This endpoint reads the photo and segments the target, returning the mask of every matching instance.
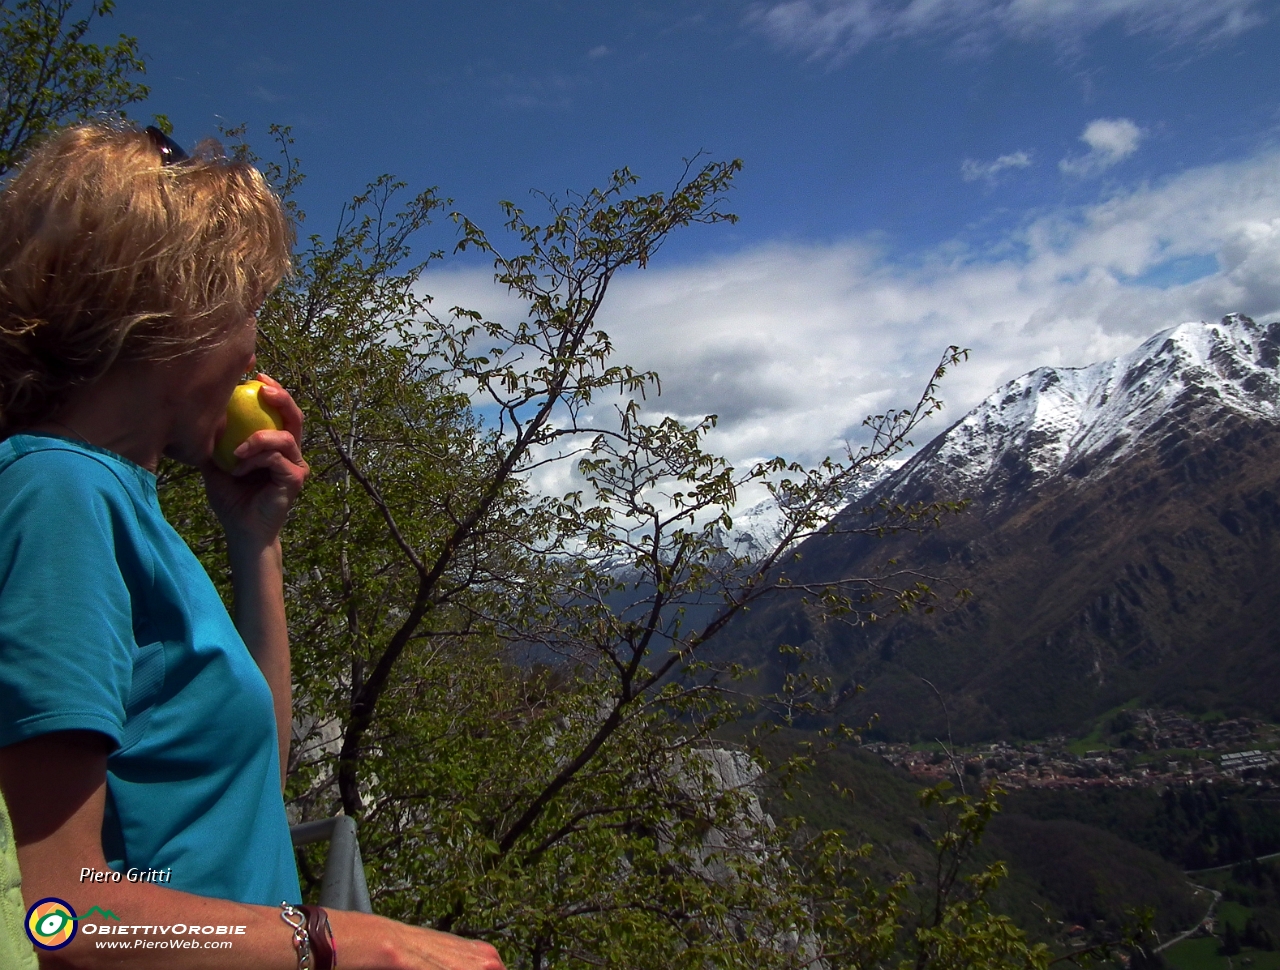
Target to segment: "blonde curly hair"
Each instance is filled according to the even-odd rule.
[[[256,308],[291,269],[292,229],[274,192],[257,168],[225,157],[215,142],[203,143],[193,157],[179,164],[163,165],[158,147],[147,133],[103,124],[85,124],[65,129],[36,148],[0,192],[0,437],[56,413],[73,389],[93,383],[119,361],[170,360],[217,345]]]

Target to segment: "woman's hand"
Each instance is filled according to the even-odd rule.
[[[424,928],[420,928],[365,914],[329,910],[328,914],[339,950],[342,970],[386,970],[393,967],[403,970],[504,970],[504,965],[497,950],[490,944]]]
[[[227,534],[230,547],[262,548],[276,541],[309,471],[301,452],[303,413],[280,383],[263,372],[256,376],[264,385],[260,392],[264,401],[277,409],[283,418],[284,430],[257,431],[234,451],[238,461],[233,474],[225,473],[210,460],[201,468],[209,502]]]

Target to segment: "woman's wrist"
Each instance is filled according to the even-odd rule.
[[[296,907],[286,901],[281,904],[281,919],[292,931],[292,941],[297,957],[298,970],[336,970],[338,965],[336,944],[327,912],[322,907],[305,905]]]
[[[227,532],[228,556],[233,575],[238,571],[246,572],[262,569],[283,573],[283,559],[281,542],[278,535],[271,538],[237,535]]]
[[[328,915],[335,943],[341,950],[341,970],[388,970],[411,967],[404,950],[394,943],[399,931],[408,928],[396,922],[376,915],[347,911],[329,911]]]

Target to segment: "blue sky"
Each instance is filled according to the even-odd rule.
[[[814,458],[854,433],[864,413],[903,403],[950,342],[974,348],[974,359],[943,386],[951,421],[1004,381],[1042,364],[1083,365],[1130,349],[1159,328],[1238,310],[1265,317],[1280,312],[1280,95],[1271,66],[1280,38],[1278,5],[1260,0],[693,0],[678,2],[337,3],[122,0],[106,30],[136,35],[148,60],[153,99],[138,113],[165,112],[183,143],[216,133],[218,123],[246,122],[259,139],[269,122],[292,125],[307,178],[301,197],[312,232],[330,229],[343,200],[385,171],[419,188],[436,185],[474,219],[497,230],[499,198],[531,203],[528,190],[587,189],[624,164],[643,177],[641,188],[665,188],[697,150],[746,163],[730,200],[738,225],[690,229],[663,251],[651,270],[622,279],[604,320],[625,357],[664,373],[663,409],[688,417],[712,410],[723,417],[716,444],[736,461],[777,453]],[[493,313],[513,310],[489,285],[484,268],[464,259],[432,273],[425,285],[445,303],[464,301]],[[451,224],[424,242],[424,248],[451,242]]]

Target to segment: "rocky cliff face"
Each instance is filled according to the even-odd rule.
[[[766,680],[781,677],[780,642],[804,647],[846,692],[862,687],[841,713],[854,722],[878,714],[878,732],[891,737],[932,736],[945,730],[948,715],[957,739],[1073,732],[1098,714],[1129,701],[1280,717],[1280,323],[1260,324],[1235,314],[1217,323],[1190,323],[1157,334],[1129,355],[1083,368],[1041,368],[1002,387],[841,515],[850,519],[874,503],[969,499],[970,507],[931,535],[884,540],[823,538],[808,542],[797,578],[814,579],[868,575],[887,558],[967,587],[974,597],[958,609],[855,628],[825,621],[797,602],[775,601],[732,629],[720,649],[764,666]],[[948,707],[945,715],[926,679],[938,687]]]

